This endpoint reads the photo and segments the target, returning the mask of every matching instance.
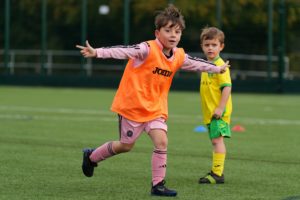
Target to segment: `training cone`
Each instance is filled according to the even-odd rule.
[[[231,130],[235,132],[244,132],[245,130],[245,128],[241,125],[237,125],[233,126]]]
[[[200,125],[201,126],[197,126],[194,130],[196,132],[207,132],[207,130],[204,126]]]

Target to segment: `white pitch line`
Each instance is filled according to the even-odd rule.
[[[18,114],[0,114],[0,118],[5,119],[20,119],[27,120],[25,119],[46,120],[59,120],[82,121],[117,121],[117,118],[115,114],[109,111],[85,109],[60,108],[44,108],[38,107],[16,106],[10,106],[0,105],[0,111],[15,111],[24,113],[28,112],[49,113],[54,113],[59,115],[53,116],[46,116],[41,114],[37,115],[27,114],[28,115]],[[234,117],[231,122],[238,122],[243,124],[247,124],[268,125],[266,124],[275,125],[300,125],[300,120],[276,119],[272,119],[256,118]],[[189,124],[198,124],[202,123],[202,115],[184,115],[172,114],[168,117],[170,122],[175,122]],[[60,116],[59,114],[69,114],[77,114],[70,117]],[[94,115],[94,117],[87,117],[82,115]]]
[[[25,112],[41,112],[52,113],[71,114],[82,114],[99,115],[103,114],[106,115],[112,113],[108,111],[98,110],[79,109],[63,108],[48,108],[34,107],[16,106],[0,106],[0,110],[16,111]]]
[[[13,114],[0,114],[0,119],[4,119],[21,120],[43,120],[62,121],[101,121],[112,122],[112,121],[116,122],[117,121],[117,117],[113,118],[105,117],[70,117],[52,116],[35,115],[31,115]]]

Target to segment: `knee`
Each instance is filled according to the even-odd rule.
[[[220,137],[212,139],[212,144],[213,146],[217,146],[223,144],[223,137]]]
[[[164,140],[162,140],[156,143],[155,147],[158,149],[167,149],[168,144],[168,140],[166,139]]]
[[[214,140],[212,140],[212,145],[215,146],[219,143],[218,142]]]
[[[123,153],[131,151],[132,147],[133,149],[134,144],[122,144],[121,151]]]

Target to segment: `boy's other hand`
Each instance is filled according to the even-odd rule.
[[[96,50],[90,45],[88,41],[86,41],[86,47],[80,45],[76,45],[77,48],[81,49],[80,53],[81,53],[85,58],[96,57]]]
[[[220,67],[221,69],[220,68],[220,73],[225,73],[228,67],[229,68],[230,67],[229,62],[230,61],[226,61],[226,63]]]

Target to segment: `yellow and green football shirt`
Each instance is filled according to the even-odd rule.
[[[210,124],[214,111],[219,104],[220,100],[221,100],[222,90],[225,86],[229,86],[230,87],[232,86],[229,67],[224,74],[220,74],[204,72],[201,73],[200,92],[201,101],[203,116],[203,120],[204,124]],[[230,119],[232,111],[232,104],[231,95],[230,95],[225,108],[222,119],[223,120],[227,123],[230,124]],[[213,61],[214,65],[220,66],[224,64],[224,63],[223,59],[219,56],[217,56]]]

